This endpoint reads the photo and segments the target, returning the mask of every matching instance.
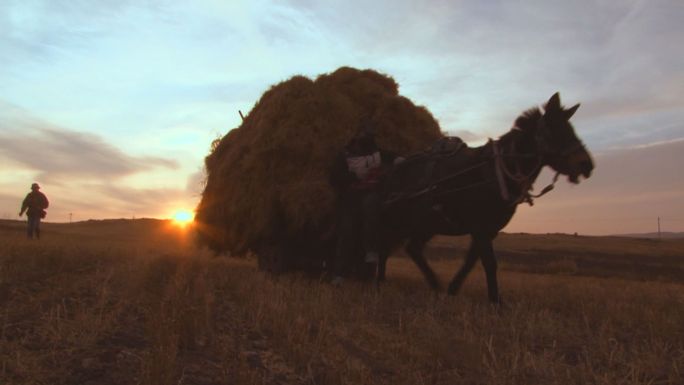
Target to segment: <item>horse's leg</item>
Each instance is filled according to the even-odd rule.
[[[389,254],[389,253],[383,250],[380,254],[379,256],[379,260],[377,270],[377,274],[376,278],[378,282],[382,282],[385,281],[386,277],[386,264]]]
[[[470,247],[466,255],[466,258],[461,268],[458,272],[454,277],[450,283],[447,291],[449,295],[456,295],[466,277],[472,269],[476,262],[478,258],[478,254],[480,253],[480,241],[472,236]]]
[[[488,295],[490,302],[497,304],[501,301],[498,293],[497,270],[497,263],[492,244],[492,239],[488,238],[487,240],[483,240],[481,258],[482,264],[485,270],[488,289]]]
[[[432,237],[432,235],[423,235],[425,236],[411,238],[408,243],[405,249],[414,262],[420,269],[431,288],[438,291],[441,290],[441,286],[434,272],[425,259],[423,253],[424,248],[426,244]]]

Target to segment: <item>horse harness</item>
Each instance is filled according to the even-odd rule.
[[[570,154],[582,146],[581,142],[565,151],[559,151],[551,146],[548,136],[548,130],[542,117],[537,121],[537,129],[535,135],[535,140],[538,150],[534,153],[516,153],[515,142],[509,154],[502,147],[501,140],[490,140],[487,144],[492,146],[492,153],[491,158],[470,166],[430,183],[427,187],[415,192],[393,196],[383,202],[384,206],[387,207],[399,202],[414,199],[428,195],[435,197],[447,195],[472,189],[489,183],[496,182],[502,199],[512,207],[526,201],[532,207],[534,199],[542,196],[553,190],[560,174],[556,172],[551,183],[544,187],[539,194],[531,194],[534,176],[543,166],[543,158],[546,153],[559,153],[563,156]],[[431,152],[437,151],[432,161],[427,164],[425,180],[430,180],[436,164],[441,160],[455,155],[462,150],[465,144],[457,138],[445,138],[432,147]],[[490,164],[490,159],[494,163],[495,179],[489,179],[456,188],[444,189],[442,186],[462,175]],[[504,162],[505,158],[534,158],[536,163],[529,173],[522,172],[520,162],[514,162],[515,170],[510,170]],[[463,144],[447,151],[439,145],[445,141],[458,141]],[[512,197],[506,177],[519,187],[520,194]]]

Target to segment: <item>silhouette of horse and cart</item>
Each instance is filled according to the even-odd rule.
[[[497,277],[497,261],[491,242],[510,221],[520,203],[527,203],[551,190],[559,175],[565,175],[571,183],[579,183],[581,177],[589,178],[594,167],[591,155],[576,134],[570,120],[580,104],[566,109],[561,104],[559,94],[555,93],[542,108],[528,109],[516,119],[513,128],[496,140],[491,140],[480,147],[470,148],[457,138],[444,138],[431,150],[411,156],[391,170],[383,181],[382,188],[384,199],[382,220],[380,261],[372,275],[380,281],[385,279],[387,257],[404,243],[405,249],[433,289],[440,290],[441,286],[423,253],[428,241],[436,235],[470,235],[471,241],[463,265],[448,285],[447,294],[456,294],[479,257],[485,270],[489,300],[496,304],[500,301]],[[297,236],[276,240],[257,249],[260,269],[277,272],[288,270],[307,270],[325,267],[325,257],[335,253],[334,231],[322,232],[319,228],[313,227]],[[541,171],[547,165],[556,172],[553,182],[538,195],[531,194],[532,187]],[[357,257],[348,263],[367,276],[369,272],[364,270],[363,253],[360,247]]]

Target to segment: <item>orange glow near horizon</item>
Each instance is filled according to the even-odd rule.
[[[173,214],[172,219],[174,224],[181,227],[185,227],[190,224],[194,221],[194,213],[188,210],[178,210]]]

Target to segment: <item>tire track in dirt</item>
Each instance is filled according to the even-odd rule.
[[[214,321],[218,340],[224,348],[224,359],[230,362],[233,370],[239,372],[246,369],[259,378],[259,383],[276,385],[289,384],[305,384],[309,383],[291,367],[274,346],[271,336],[266,332],[258,330],[248,322],[247,317],[243,316],[245,310],[229,299],[236,294],[224,287],[216,289],[215,294],[217,300],[214,307]]]

